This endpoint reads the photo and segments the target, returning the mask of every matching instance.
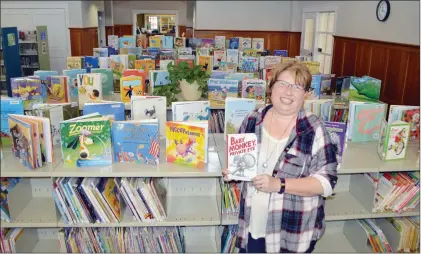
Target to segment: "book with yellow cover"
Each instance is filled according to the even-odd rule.
[[[202,69],[205,71],[210,73],[213,69],[213,57],[211,56],[199,55],[198,58],[198,65],[202,66]]]
[[[207,162],[208,136],[208,122],[174,122],[168,121],[166,124],[166,162],[202,169],[203,169]]]
[[[151,59],[144,59],[140,60],[136,60],[135,63],[135,69],[140,70],[144,70],[146,78],[147,77],[149,77],[149,71],[151,70],[155,70],[155,60]]]
[[[131,101],[131,97],[134,95],[138,95],[139,96],[144,95],[145,88],[145,84],[143,81],[143,77],[141,76],[130,76],[126,77],[122,77],[120,83],[120,87],[121,101],[124,103],[128,103]]]
[[[149,39],[149,47],[156,48],[160,48],[161,46],[161,36],[150,36]]]

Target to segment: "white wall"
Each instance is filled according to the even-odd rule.
[[[301,31],[302,16],[297,15],[304,8],[319,8],[325,6],[337,6],[336,35],[350,37],[376,40],[412,44],[419,45],[420,31],[419,1],[390,1],[391,11],[389,18],[386,22],[381,22],[376,19],[376,7],[379,1],[296,1],[293,12],[291,29],[294,31]]]
[[[133,24],[132,10],[178,10],[178,25],[187,25],[187,1],[113,1],[113,24]]]
[[[113,24],[113,1],[109,0],[110,1],[104,1],[104,6],[105,22],[105,26],[112,26]]]
[[[255,30],[278,31],[289,31],[291,26],[291,19],[292,1],[196,1],[195,18],[195,29],[228,30]]]
[[[98,27],[98,11],[100,11],[104,12],[104,1],[82,1],[82,15],[83,27]]]

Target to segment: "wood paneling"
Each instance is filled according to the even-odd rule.
[[[353,38],[338,36],[334,36],[334,46],[332,68],[332,74],[336,74],[337,77],[346,75],[353,76],[362,76],[367,75],[381,80],[382,84],[380,100],[390,105],[396,104],[403,105],[420,105],[420,54],[418,45],[411,45]]]
[[[183,36],[183,32],[185,37],[187,36],[185,36],[186,34],[186,26],[180,25],[176,28],[178,28],[178,34],[181,38]]]
[[[194,38],[213,38],[216,36],[225,36],[227,40],[232,37],[239,37],[260,38],[264,38],[265,42],[265,49],[270,50],[271,54],[275,49],[288,50],[288,57],[294,57],[299,55],[300,48],[301,32],[294,32],[272,31],[246,31],[224,30],[194,30]]]
[[[114,25],[114,35],[118,35],[120,37],[127,35],[133,35],[133,25],[129,24],[131,25]]]
[[[93,56],[93,48],[97,48],[99,44],[98,43],[98,27],[88,27],[86,28],[69,28],[70,34],[71,52],[72,56]]]
[[[186,32],[185,37],[188,38],[192,38],[194,33],[194,31],[193,27],[186,27]]]

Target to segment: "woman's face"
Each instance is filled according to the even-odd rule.
[[[274,108],[279,114],[289,116],[296,115],[300,110],[303,104],[306,93],[303,89],[297,89],[289,85],[281,85],[279,81],[281,80],[290,84],[295,84],[295,77],[288,71],[284,71],[277,77],[276,81],[272,87],[271,97],[271,101]]]

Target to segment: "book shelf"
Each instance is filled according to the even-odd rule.
[[[222,176],[221,169],[225,167],[225,142],[222,134],[209,134],[209,161],[204,170],[185,167],[165,162],[164,140],[161,140],[160,166],[155,166],[115,163],[109,166],[78,168],[65,168],[61,159],[61,152],[59,148],[54,149],[56,162],[34,171],[29,171],[15,159],[9,150],[4,150],[4,157],[1,161],[1,176],[6,177],[20,177],[24,178],[9,193],[9,208],[12,219],[10,223],[2,222],[1,227],[25,227],[23,235],[16,243],[16,250],[22,252],[60,252],[60,247],[57,236],[58,229],[65,227],[139,227],[182,226],[187,252],[220,252],[222,226],[237,224],[237,216],[222,215]],[[363,144],[348,144],[344,152],[344,159],[338,170],[338,183],[334,190],[335,195],[327,198],[325,211],[326,221],[326,233],[316,245],[315,252],[370,252],[365,232],[358,223],[357,219],[373,218],[383,230],[394,250],[399,242],[400,235],[384,219],[388,217],[419,216],[419,209],[401,214],[389,212],[385,213],[372,213],[375,191],[373,183],[362,173],[367,172],[377,175],[385,171],[397,172],[419,170],[417,159],[418,147],[409,146],[407,159],[394,162],[382,162],[376,153],[376,142]],[[68,225],[64,223],[52,197],[53,188],[52,183],[58,177],[157,177],[158,194],[162,197],[164,208],[168,217],[163,221],[148,223],[136,221],[122,201],[122,220],[118,223],[96,223]]]

